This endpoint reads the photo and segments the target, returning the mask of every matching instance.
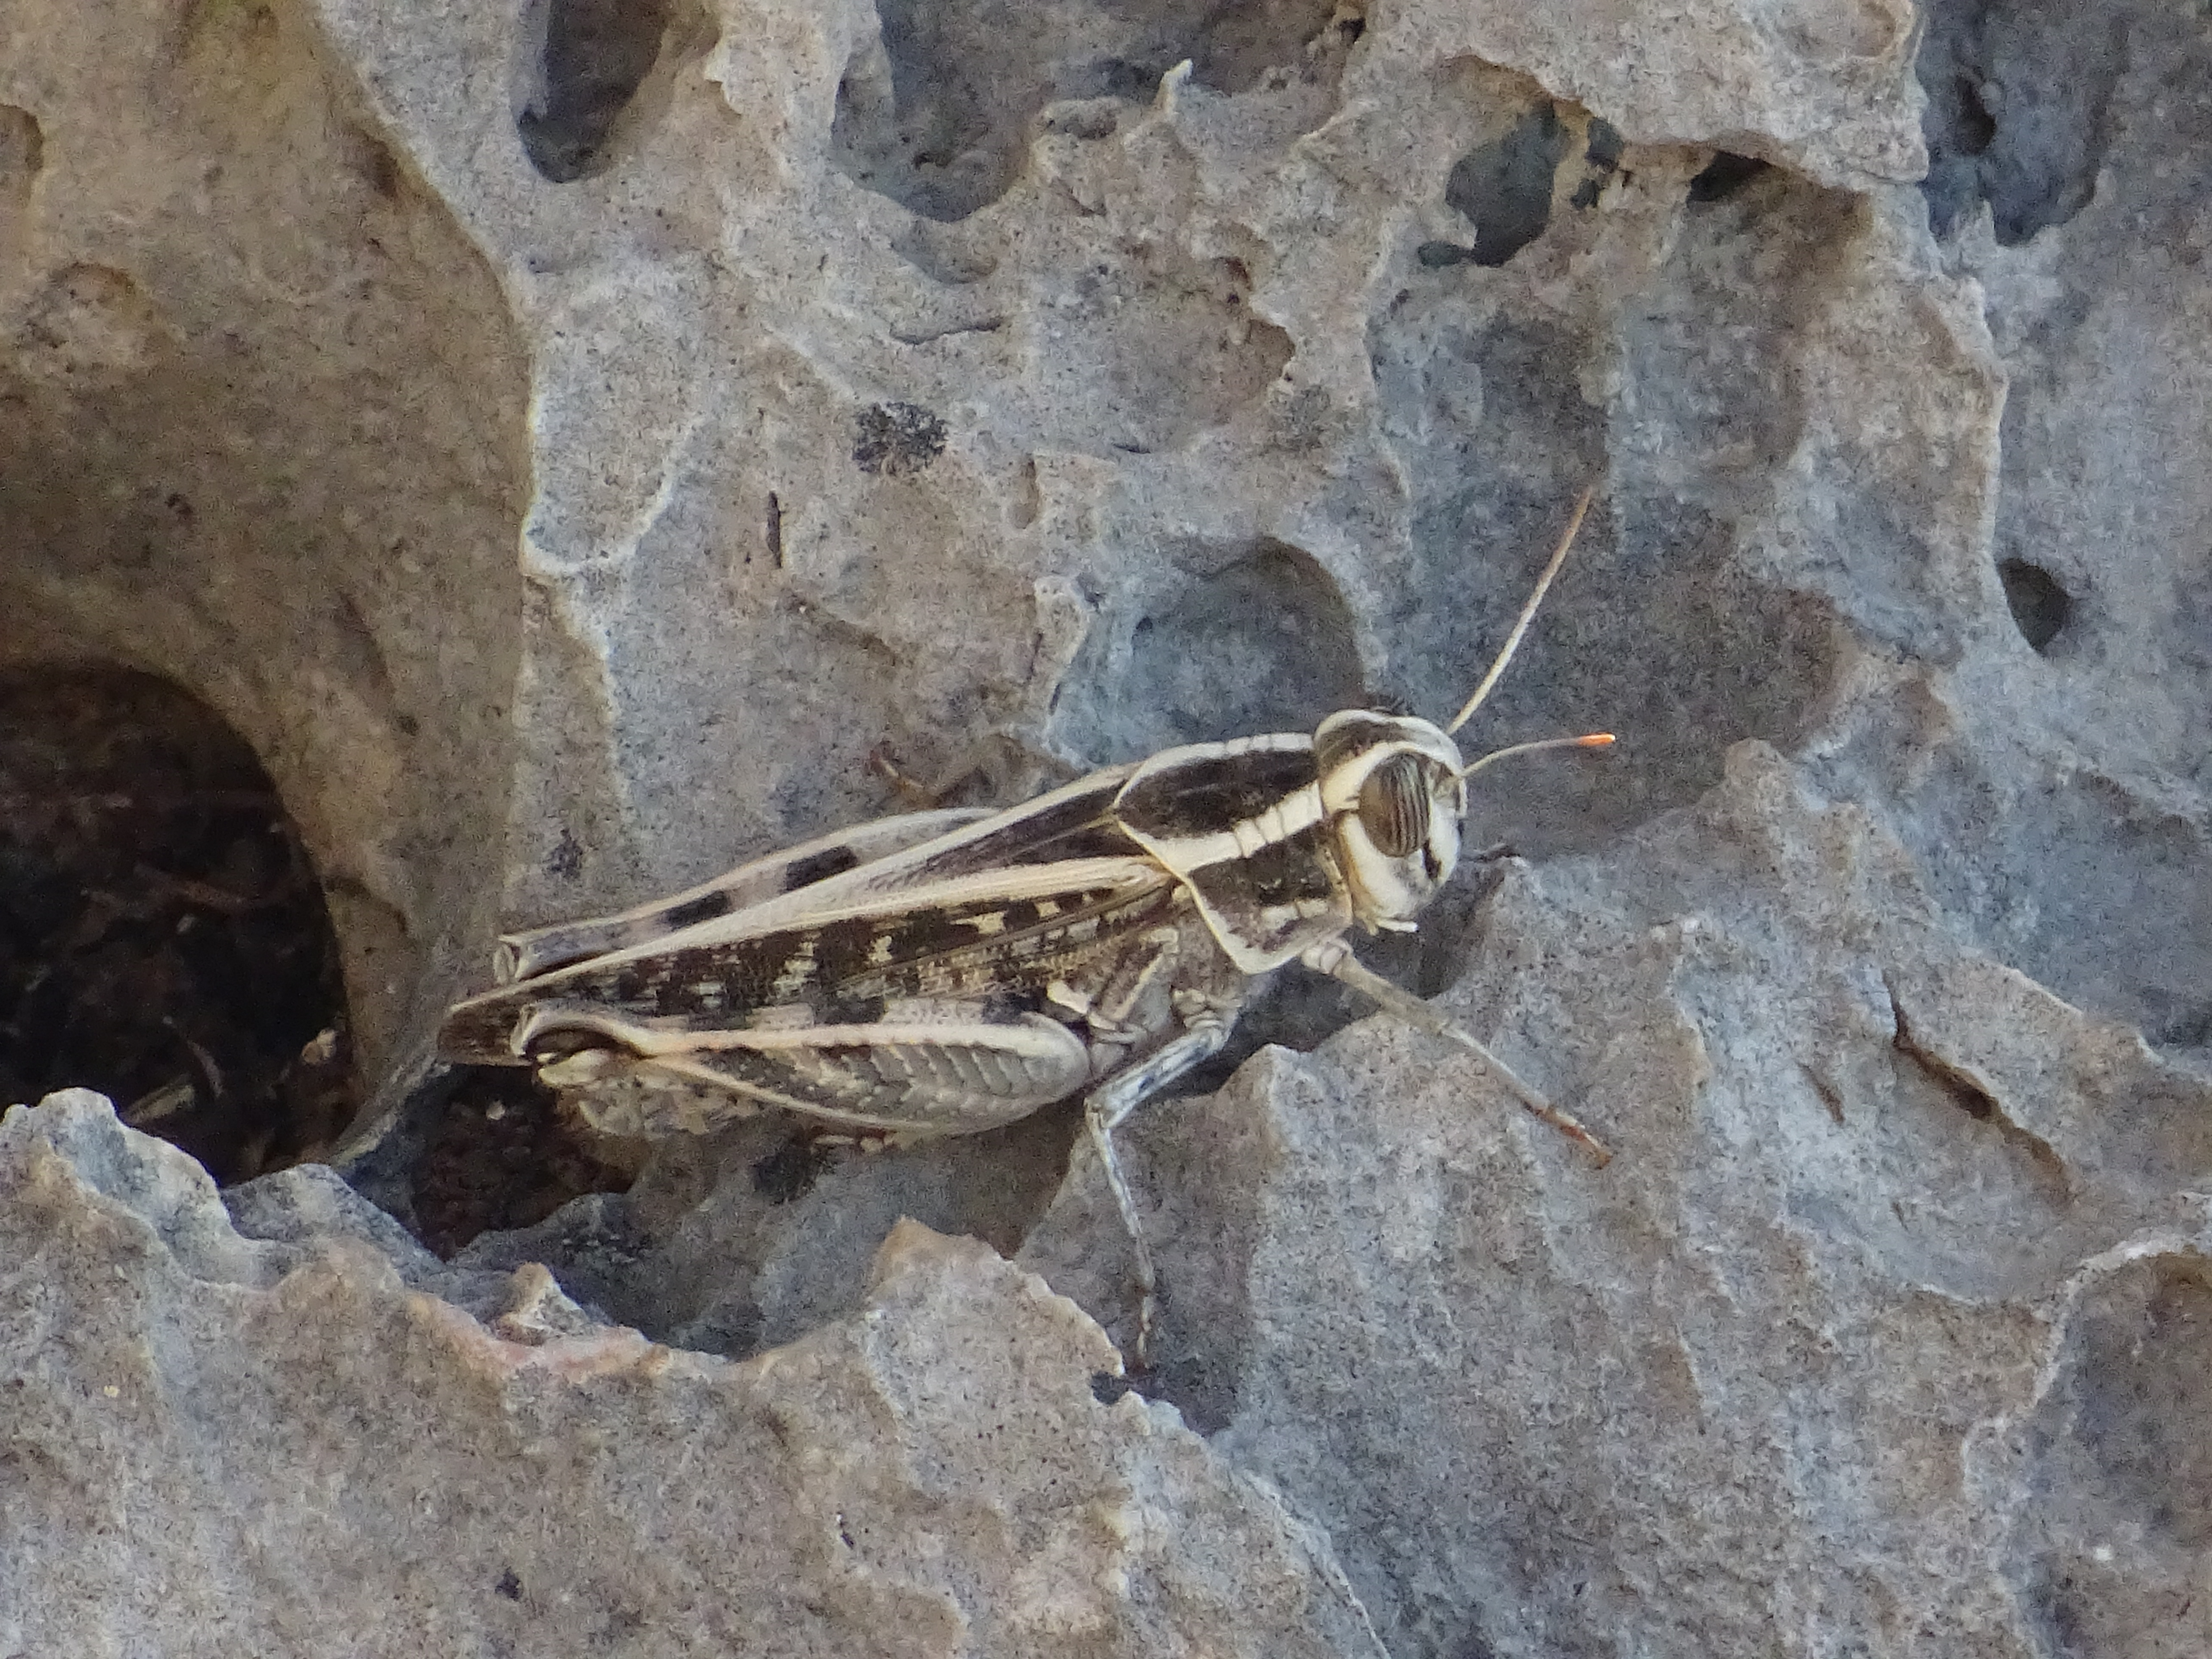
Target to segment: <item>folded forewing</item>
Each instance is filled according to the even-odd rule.
[[[845,894],[846,902],[780,921],[775,906],[745,913],[767,925],[739,933],[724,918],[643,946],[584,962],[464,1001],[450,1012],[439,1044],[447,1058],[496,1063],[525,1060],[524,1034],[544,1032],[544,1010],[590,1008],[640,1031],[707,1035],[720,1030],[873,1023],[890,999],[988,1000],[1013,1012],[1041,1007],[1046,988],[1129,936],[1165,921],[1179,902],[1177,886],[1153,860],[1140,855],[1083,859],[940,879],[886,894]]]
[[[501,936],[494,976],[502,984],[530,977],[586,958],[650,943],[674,933],[808,887],[956,831],[992,814],[977,809],[950,809],[892,816],[813,840],[743,865],[693,889],[614,915],[558,924]]]

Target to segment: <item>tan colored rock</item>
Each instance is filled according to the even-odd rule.
[[[404,1288],[388,1260],[359,1242],[286,1244],[241,1239],[198,1166],[117,1123],[104,1101],[77,1091],[0,1119],[0,1370],[8,1395],[9,1500],[0,1513],[0,1637],[23,1651],[400,1653],[506,1645],[548,1653],[614,1642],[629,1653],[1031,1654],[1073,1644],[1102,1653],[1379,1654],[1321,1538],[1182,1426],[1172,1408],[1095,1385],[1115,1356],[1081,1311],[982,1249],[904,1225],[885,1243],[869,1309],[744,1366],[665,1348],[608,1326],[507,1341],[444,1300]]]
[[[360,1055],[372,1085],[396,1065],[441,996],[437,964],[475,946],[497,901],[486,882],[504,822],[522,598],[512,545],[526,491],[525,358],[496,279],[292,7],[104,0],[90,6],[13,8],[0,25],[0,662],[99,660],[161,673],[207,702],[253,744],[315,857],[338,929]]]

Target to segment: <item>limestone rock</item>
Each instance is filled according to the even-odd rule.
[[[884,1243],[869,1309],[745,1365],[669,1351],[623,1328],[581,1327],[515,1342],[404,1281],[389,1257],[357,1242],[255,1243],[239,1237],[197,1164],[116,1122],[105,1101],[79,1091],[0,1118],[0,1374],[6,1384],[8,1503],[0,1508],[0,1633],[13,1651],[378,1652],[619,1650],[627,1653],[1033,1654],[1073,1644],[1103,1653],[1379,1654],[1322,1539],[1182,1426],[1173,1409],[1093,1385],[1115,1356],[1081,1311],[981,1248],[904,1224]]]
[[[651,1152],[637,1184],[437,1263],[329,1180],[295,1171],[234,1195],[235,1230],[184,1173],[72,1105],[9,1120],[10,1349],[21,1479],[3,1571],[52,1607],[89,1585],[118,1644],[400,1645],[405,1618],[526,1645],[804,1644],[1364,1650],[1469,1653],[2185,1655],[2209,1645],[2206,1180],[2212,1169],[2212,609],[2203,603],[2212,531],[2212,30],[2170,4],[1478,3],[684,0],[31,3],[0,22],[0,659],[116,659],[177,678],[252,739],[308,835],[343,936],[369,1090],[348,1175],[399,1212],[435,1015],[483,977],[495,930],[632,903],[902,802],[871,757],[981,801],[1181,741],[1301,726],[1354,699],[1449,711],[1480,672],[1577,489],[1601,481],[1585,539],[1474,742],[1613,727],[1620,750],[1483,775],[1468,842],[1511,846],[1376,961],[1452,1008],[1608,1139],[1607,1169],[1522,1121],[1433,1043],[1292,998],[1248,1021],[1296,1044],[1139,1117],[1129,1148],[1163,1269],[1164,1326],[1152,1406],[1091,1401],[1103,1339],[1021,1271],[901,1231],[900,1215],[984,1239],[1127,1334],[1127,1250],[1065,1111],[967,1145],[810,1161],[769,1121]]]
[[[2190,1596],[2207,1487],[2181,1425],[2202,1423],[2209,1340],[2208,1198],[2177,1175],[2212,1163],[2212,1086],[1928,922],[1911,860],[1856,805],[1812,798],[1771,749],[1747,744],[1707,799],[1634,836],[1613,854],[1511,875],[1492,908],[1498,945],[1458,995],[1514,1065],[1585,1113],[1616,1152],[1603,1170],[1423,1037],[1369,1021],[1304,1059],[1270,1049],[1214,1097],[1160,1109],[1134,1133],[1131,1162],[1170,1277],[1158,1383],[1224,1451],[1326,1522],[1371,1614],[1404,1652],[1528,1652],[1642,1643],[1717,1652],[1905,1650],[1916,1628],[1941,1628],[1948,1650],[2037,1653],[2067,1624],[2112,1633],[2094,1652],[2187,1652],[2212,1637]],[[1079,1261],[1111,1206],[1073,1189],[1030,1242],[1029,1257],[1086,1299],[1111,1297]],[[2132,1645],[2147,1604],[2168,1609],[2170,1648]]]

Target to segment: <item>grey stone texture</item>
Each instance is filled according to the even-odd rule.
[[[1128,1154],[1164,1281],[1156,1366],[1124,1393],[1110,1340],[1131,1334],[1127,1247],[1065,1109],[964,1144],[837,1157],[787,1191],[760,1178],[787,1127],[768,1119],[644,1149],[638,1183],[439,1261],[330,1173],[290,1170],[225,1195],[80,1095],[9,1114],[0,1149],[0,1652],[750,1652],[2191,1656],[2212,1642],[2212,13],[2171,0],[1437,3],[492,0],[21,0],[0,14],[0,660],[97,658],[155,670],[198,691],[255,744],[310,841],[342,935],[369,1106],[348,1150],[361,1187],[406,1134],[439,1009],[480,983],[495,929],[615,908],[903,803],[870,756],[988,800],[1183,740],[1294,728],[1368,697],[1446,715],[1479,676],[1580,487],[1600,504],[1477,744],[1607,726],[1620,747],[1483,774],[1468,845],[1510,844],[1376,962],[1455,1012],[1608,1140],[1602,1170],[1421,1036],[1290,994],[1251,1020],[1270,1047],[1133,1124]]]
[[[343,1207],[304,1244],[243,1238],[197,1164],[119,1125],[100,1097],[74,1091],[2,1119],[9,1500],[0,1510],[0,1636],[12,1652],[1033,1654],[1066,1647],[1105,1654],[1318,1655],[1381,1651],[1317,1531],[1208,1450],[1167,1406],[1097,1395],[1091,1377],[1114,1360],[1102,1332],[1072,1304],[980,1245],[902,1224],[884,1243],[869,1309],[746,1364],[672,1351],[619,1327],[546,1331],[544,1270],[518,1273],[507,1313],[488,1328],[432,1291],[410,1289],[421,1264]]]

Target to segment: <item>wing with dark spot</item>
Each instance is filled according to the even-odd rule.
[[[507,935],[501,941],[496,977],[505,983],[526,979],[596,956],[626,950],[902,854],[989,816],[969,808],[892,816],[814,840],[741,866],[698,887],[616,915],[568,922]]]
[[[608,959],[590,960],[462,1002],[448,1014],[439,1047],[448,1060],[514,1063],[513,1035],[538,1010],[555,1005],[585,1007],[661,1032],[742,1029],[762,1021],[860,1024],[877,1018],[890,999],[997,1000],[1010,1011],[1037,1009],[1046,987],[1103,951],[1168,920],[1182,901],[1176,884],[1154,864],[1128,860],[1113,880],[1095,878],[1103,866],[1093,860],[1069,867],[1092,877],[1045,896],[1011,901],[980,894],[948,902],[935,888],[919,888],[873,914],[790,925],[742,937],[679,939]]]

